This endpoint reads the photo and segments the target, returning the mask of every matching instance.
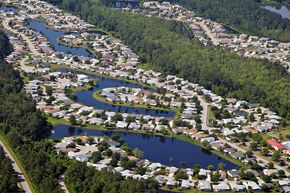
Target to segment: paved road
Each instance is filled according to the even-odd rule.
[[[219,139],[221,142],[226,143],[230,146],[244,153],[246,153],[246,150],[238,146],[237,144],[229,142],[229,141],[223,139]],[[276,164],[274,164],[275,166],[275,168],[279,169],[277,170],[281,170],[285,171],[285,173],[288,177],[290,174],[290,173],[286,171],[287,170],[283,167]],[[255,155],[257,161],[261,161],[267,164],[270,162],[266,159],[262,157],[258,156]]]
[[[198,98],[200,102],[203,109],[201,116],[202,124],[202,129],[204,130],[208,130],[210,134],[211,133],[212,127],[208,126],[207,124],[208,108],[210,105],[210,103],[207,103],[203,97],[202,96],[198,96]],[[226,143],[230,146],[244,153],[246,152],[246,150],[238,146],[238,144],[219,138],[220,141],[224,143]],[[257,161],[261,161],[267,164],[269,161],[263,157],[255,155]],[[288,176],[290,175],[289,171],[288,173],[285,168],[276,164],[274,164],[277,169],[280,170],[284,170],[286,175]]]
[[[20,37],[27,43],[27,47],[29,48],[31,54],[34,55],[41,55],[41,53],[37,50],[35,46],[32,42],[30,38],[22,33],[21,33],[14,29],[9,26],[10,19],[8,18],[4,18],[3,22],[2,23],[4,28],[11,32],[16,34],[20,34]]]
[[[60,184],[61,188],[64,192],[65,193],[69,193],[68,189],[65,184],[64,181],[64,175],[61,175],[58,179],[58,183]]]
[[[26,193],[32,193],[32,190],[31,190],[29,185],[28,185],[27,181],[24,176],[23,173],[20,168],[17,164],[13,157],[0,139],[0,144],[3,148],[5,152],[12,161],[12,164],[13,168],[18,174],[19,179],[21,180],[21,184],[23,189]]]
[[[200,105],[201,105],[203,109],[201,115],[202,126],[202,130],[206,130],[210,132],[211,132],[212,128],[207,125],[207,118],[208,112],[208,108],[210,105],[210,104],[206,102],[206,101],[203,97],[203,96],[198,95],[198,100],[200,101]]]

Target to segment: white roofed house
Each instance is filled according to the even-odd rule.
[[[70,151],[69,153],[68,151],[68,156],[71,158],[73,158],[79,161],[84,162],[88,162],[90,157],[91,157],[91,153],[77,152]]]
[[[225,182],[220,182],[220,183],[212,185],[213,190],[217,192],[220,192],[229,191],[230,189],[229,185]]]
[[[261,188],[256,182],[252,181],[244,181],[242,182],[244,186],[245,186],[248,191],[255,191],[253,192],[261,191]]]
[[[245,186],[242,184],[238,184],[237,182],[233,181],[229,181],[229,184],[232,190],[232,191],[241,192],[245,190]]]
[[[207,192],[212,191],[212,188],[210,182],[204,181],[200,181],[199,180],[198,187],[199,190]]]
[[[124,121],[118,121],[116,124],[116,128],[119,129],[125,129],[127,127],[128,123]]]

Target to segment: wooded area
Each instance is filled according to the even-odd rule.
[[[11,48],[7,38],[1,31],[0,37],[3,41],[0,42],[0,47],[2,50],[0,57],[0,108],[0,132],[8,141],[27,171],[34,185],[37,192],[42,193],[58,193],[62,192],[59,184],[57,180],[59,176],[65,172],[68,167],[66,181],[70,188],[71,192],[81,192],[75,187],[82,188],[81,191],[86,193],[93,192],[99,192],[108,193],[110,189],[115,189],[121,192],[157,192],[157,188],[151,180],[134,181],[126,180],[118,175],[110,174],[107,172],[97,172],[95,168],[87,168],[83,166],[84,173],[73,173],[73,177],[69,175],[71,170],[77,170],[80,163],[76,163],[65,156],[57,154],[52,142],[48,138],[51,133],[52,127],[47,121],[46,117],[42,113],[36,109],[35,103],[32,99],[30,95],[25,93],[23,89],[23,82],[18,72],[13,69],[13,66],[6,63],[3,59],[7,52],[3,52],[3,49]],[[85,173],[86,180],[79,184],[74,180],[82,178]],[[11,178],[11,188],[15,188],[13,178]],[[1,189],[2,178],[0,170],[0,187]],[[2,179],[7,181],[6,172]],[[92,173],[91,177],[86,176]],[[71,185],[76,183],[78,186]],[[7,165],[2,166],[6,168]],[[1,171],[2,163],[0,169]],[[5,184],[10,185],[5,182]],[[1,161],[1,153],[0,158]]]
[[[223,23],[231,26],[245,33],[253,35],[270,37],[276,40],[283,41],[287,42],[290,41],[290,22],[288,19],[284,19],[279,15],[262,8],[261,0],[196,0],[168,0],[170,1],[184,6],[189,9],[193,9],[200,15],[215,21]]]
[[[190,81],[198,83],[218,94],[224,96],[234,97],[242,100],[246,100],[253,103],[257,102],[277,112],[282,116],[290,120],[290,90],[285,88],[290,88],[290,77],[280,65],[260,60],[244,58],[215,47],[206,47],[196,40],[189,41],[185,36],[180,23],[166,21],[155,18],[150,18],[140,15],[121,11],[105,7],[98,1],[64,0],[62,4],[62,8],[71,11],[80,16],[87,21],[109,31],[113,32],[114,36],[121,39],[135,51],[139,54],[141,62],[150,65],[151,68],[158,70],[166,74],[174,74],[184,78]]]
[[[17,176],[12,166],[11,160],[7,157],[6,158],[5,153],[2,147],[0,145],[0,192],[3,193],[18,193],[22,192],[18,186],[17,185],[18,181]]]

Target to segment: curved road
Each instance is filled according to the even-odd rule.
[[[198,96],[198,98],[200,102],[203,109],[201,116],[202,124],[202,130],[208,130],[210,134],[211,133],[212,127],[208,126],[207,124],[208,108],[210,105],[210,103],[207,103],[203,96]],[[244,153],[246,153],[246,150],[242,148],[237,144],[221,138],[219,138],[220,141],[224,143],[226,143],[230,146]],[[269,163],[269,161],[263,157],[255,154],[257,161],[261,161],[267,164]],[[276,168],[279,170],[284,170],[286,175],[289,176],[290,174],[285,168],[274,163],[275,168]]]
[[[27,182],[27,181],[24,176],[23,173],[20,168],[17,164],[17,163],[14,159],[12,155],[4,144],[1,140],[0,138],[0,145],[3,147],[4,151],[7,155],[12,161],[12,166],[14,170],[15,170],[18,175],[18,177],[21,181],[21,183],[23,190],[27,193],[32,193],[32,191],[30,187]]]

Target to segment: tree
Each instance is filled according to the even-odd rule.
[[[245,153],[248,158],[252,157],[253,156],[253,152],[251,150],[247,150],[249,151],[245,151],[247,152]]]
[[[76,121],[77,122],[75,117],[76,116],[72,115],[69,117],[69,121],[72,125],[76,125]]]
[[[225,163],[221,162],[218,164],[218,169],[223,170],[224,170],[226,166]]]
[[[122,114],[118,113],[117,113],[112,117],[112,121],[115,122],[119,121],[123,121],[123,117]]]
[[[272,157],[273,161],[279,161],[279,160],[281,156],[279,151],[274,151]]]
[[[144,155],[144,152],[140,150],[137,148],[135,148],[132,153],[133,153],[134,156],[140,159],[142,159]]]
[[[50,96],[51,96],[53,92],[53,88],[50,86],[46,86],[45,89],[47,95]]]
[[[135,170],[136,174],[143,175],[146,173],[147,169],[143,167],[137,167]]]
[[[250,146],[252,150],[256,150],[258,146],[258,144],[254,142],[249,144],[251,145]]]
[[[174,176],[175,180],[179,181],[180,180],[184,179],[187,180],[188,179],[188,175],[185,173],[183,169],[179,169],[175,172]]]
[[[251,113],[249,116],[249,120],[250,122],[254,122],[255,120],[254,113]]]
[[[93,152],[91,157],[91,161],[94,163],[95,163],[99,162],[102,158],[102,155],[100,151],[95,151],[97,152]]]
[[[124,157],[122,158],[121,159],[121,166],[125,169],[129,170],[136,166],[136,162],[128,159],[128,157]]]
[[[216,168],[212,165],[209,165],[208,164],[207,169],[212,171]]]
[[[201,165],[195,164],[194,163],[193,170],[193,175],[196,176],[199,172],[201,167],[199,166]]]
[[[210,152],[212,149],[212,147],[208,141],[204,141],[203,143],[204,149],[208,152]]]
[[[220,176],[218,172],[211,172],[211,176],[210,174],[211,180],[213,182],[218,182],[220,180]]]
[[[127,116],[125,121],[128,123],[134,122],[135,121],[135,117]]]
[[[103,155],[109,157],[111,157],[113,153],[111,149],[108,149],[104,151]]]
[[[264,156],[268,156],[269,154],[269,149],[267,147],[263,147],[261,150],[261,154]]]

